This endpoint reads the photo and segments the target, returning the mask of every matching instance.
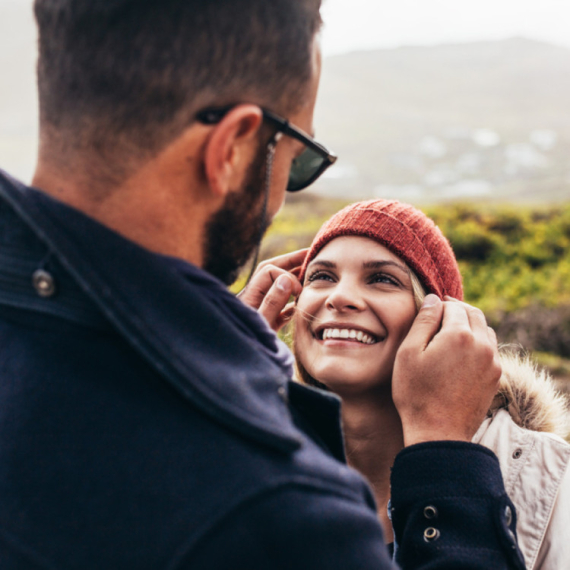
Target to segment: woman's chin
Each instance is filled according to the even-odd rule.
[[[363,393],[376,390],[382,386],[389,385],[391,379],[379,377],[378,371],[368,371],[351,369],[345,370],[337,366],[330,369],[322,369],[311,374],[311,376],[327,387],[331,391],[340,395],[341,397]]]

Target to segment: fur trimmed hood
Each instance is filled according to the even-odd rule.
[[[521,427],[532,431],[553,433],[563,438],[569,437],[570,429],[570,403],[567,397],[558,391],[554,382],[549,373],[537,366],[527,354],[518,354],[513,351],[503,351],[501,355],[501,364],[503,372],[501,377],[499,390],[489,411],[489,416],[493,415],[498,409],[506,409],[516,424]]]
[[[561,540],[570,526],[570,445],[562,438],[568,434],[568,398],[557,392],[555,382],[527,356],[511,350],[502,352],[501,363],[503,370],[499,390],[494,400],[487,419],[483,421],[472,441],[492,450],[499,460],[507,494],[515,505],[517,514],[517,539],[529,570],[558,570],[570,568],[570,541]]]

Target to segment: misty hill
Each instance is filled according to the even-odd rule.
[[[319,137],[340,155],[338,166],[318,188],[341,195],[351,191],[356,196],[393,195],[416,201],[429,201],[455,197],[539,200],[570,199],[570,50],[526,39],[511,39],[503,41],[429,47],[411,47],[355,53],[328,58],[325,62],[316,120]]]
[[[410,47],[354,53],[326,58],[316,115],[317,138],[335,150],[341,158],[328,177],[316,186],[317,192],[349,199],[353,197],[393,196],[419,203],[454,198],[554,201],[570,199],[570,50],[525,39],[512,39],[504,41],[430,47]],[[35,160],[37,115],[34,70],[36,45],[30,0],[0,0],[0,165],[28,180]]]

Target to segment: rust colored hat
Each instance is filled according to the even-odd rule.
[[[415,273],[428,293],[433,293],[442,298],[445,294],[463,301],[463,293],[461,277],[455,256],[449,243],[435,223],[422,212],[410,205],[393,200],[380,199],[355,203],[341,210],[326,222],[321,228],[313,241],[300,273],[300,280],[303,282],[307,266],[324,246],[335,238],[343,236],[356,236],[367,237],[380,243],[404,261]]]

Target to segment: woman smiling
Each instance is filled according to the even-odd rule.
[[[449,244],[431,221],[419,211],[398,202],[372,201],[349,206],[331,218],[318,233],[306,257],[300,274],[303,290],[298,299],[295,318],[294,350],[300,379],[307,384],[327,389],[341,396],[343,424],[348,462],[367,477],[372,487],[388,541],[393,540],[388,514],[390,469],[396,456],[404,446],[402,427],[392,396],[391,380],[397,351],[408,333],[426,294],[421,278],[440,299],[447,295],[462,299],[461,278]]]
[[[378,515],[383,524],[387,542],[393,541],[389,512],[390,472],[395,457],[404,447],[404,433],[392,391],[392,380],[397,354],[427,294],[434,294],[450,303],[462,303],[463,295],[460,272],[451,247],[437,226],[419,210],[396,201],[376,200],[351,205],[335,215],[321,228],[304,259],[298,278],[303,287],[298,297],[294,317],[294,345],[299,381],[336,393],[342,399],[342,418],[348,463],[367,477],[375,496]],[[500,357],[503,371],[499,390],[483,424],[474,428],[472,441],[490,448],[498,457],[508,493],[517,509],[518,540],[529,570],[557,570],[570,567],[570,541],[564,540],[570,521],[570,446],[560,436],[567,435],[566,404],[544,372],[537,371],[527,358],[505,353]],[[434,535],[425,539],[437,540],[437,509],[423,514],[434,521]],[[441,414],[455,414],[456,410],[443,408]],[[478,318],[476,312],[468,311],[469,320]],[[514,515],[510,511],[504,514],[508,522]],[[260,312],[269,313],[267,304]]]
[[[326,385],[347,400],[354,394],[359,394],[372,389],[375,393],[389,386],[396,353],[414,321],[418,307],[413,293],[412,274],[406,265],[384,246],[366,237],[344,236],[333,240],[325,246],[307,267],[303,292],[297,306],[295,345],[300,370],[308,384],[312,379],[326,379]]]
[[[393,539],[389,520],[390,470],[395,457],[404,446],[402,426],[392,395],[391,381],[397,352],[408,332],[426,295],[430,293],[460,302],[463,298],[460,272],[451,247],[436,225],[416,208],[395,201],[377,200],[351,205],[333,216],[318,233],[305,259],[300,275],[303,288],[296,305],[294,347],[299,377],[305,383],[332,391],[341,397],[343,425],[348,463],[366,476],[372,487],[388,542]],[[512,355],[503,355],[501,388],[485,421],[472,440],[490,448],[498,455],[508,492],[517,508],[519,543],[529,569],[553,570],[570,567],[570,549],[563,537],[570,524],[570,446],[552,432],[566,433],[564,402],[555,392],[551,382],[526,360]]]

